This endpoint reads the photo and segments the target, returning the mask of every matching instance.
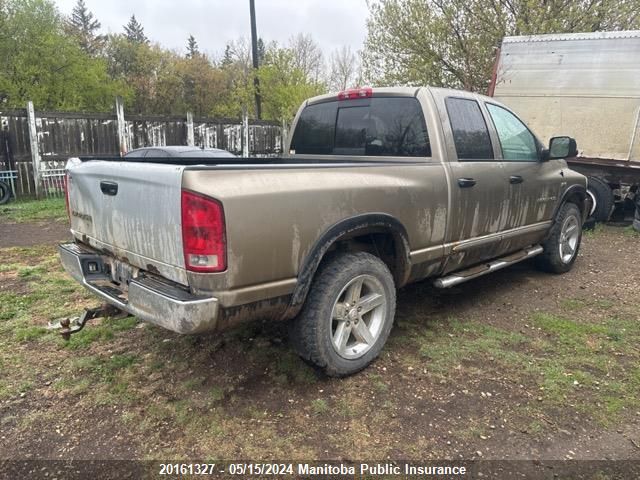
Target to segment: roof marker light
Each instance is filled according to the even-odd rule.
[[[363,87],[361,88],[354,88],[345,90],[338,93],[338,100],[360,99],[364,98],[368,98],[372,97],[373,92],[371,87]]]

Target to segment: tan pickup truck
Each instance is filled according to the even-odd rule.
[[[535,256],[539,267],[560,274],[572,268],[580,246],[582,225],[589,208],[585,177],[569,169],[564,158],[575,153],[575,141],[568,137],[554,137],[546,149],[516,115],[492,98],[461,91],[427,88],[363,88],[309,99],[299,108],[283,158],[189,158],[69,159],[67,170],[67,196],[74,243],[59,245],[62,263],[71,276],[112,306],[167,329],[187,334],[224,329],[246,320],[267,319],[291,321],[291,341],[300,355],[336,377],[358,372],[376,358],[387,339],[393,323],[397,289],[411,282],[431,277],[437,287],[445,288]]]

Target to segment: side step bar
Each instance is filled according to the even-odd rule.
[[[477,266],[464,270],[459,271],[447,276],[439,278],[434,281],[434,285],[439,288],[448,288],[453,286],[478,277],[501,269],[535,256],[543,252],[543,246],[537,245],[492,261],[488,263]]]

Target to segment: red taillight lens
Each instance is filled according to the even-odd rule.
[[[348,89],[338,93],[338,100],[358,99],[363,98],[368,98],[372,97],[373,92],[371,87],[364,87],[362,88]]]
[[[198,272],[220,272],[226,270],[226,240],[223,206],[217,201],[207,197],[187,191],[182,191],[181,201],[182,207],[182,232],[185,263],[187,270]]]
[[[68,172],[66,172],[64,179],[64,190],[65,194],[66,210],[70,221],[70,206],[69,199],[70,191],[69,193],[70,187],[70,177]]]

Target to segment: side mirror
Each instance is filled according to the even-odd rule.
[[[577,145],[575,139],[567,136],[551,137],[549,144],[549,149],[544,152],[543,159],[547,160],[558,159],[562,159],[573,156],[577,156]]]

